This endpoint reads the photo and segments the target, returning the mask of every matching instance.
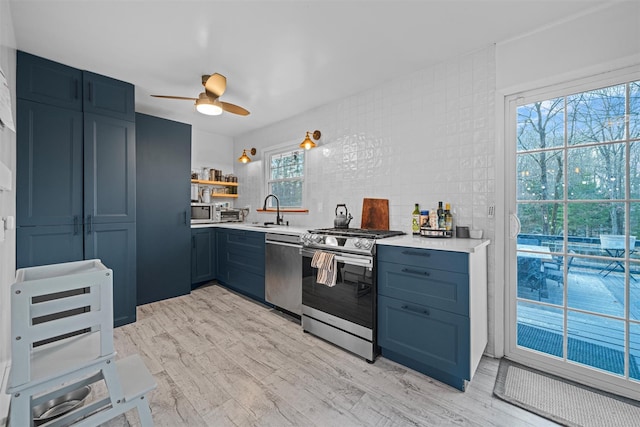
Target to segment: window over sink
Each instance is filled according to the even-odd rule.
[[[280,204],[280,208],[302,208],[304,205],[304,183],[306,167],[305,164],[305,151],[300,149],[292,150],[288,147],[265,152],[267,161],[266,174],[266,194],[274,194],[278,197]],[[275,208],[276,204],[275,199],[269,198],[267,208]]]

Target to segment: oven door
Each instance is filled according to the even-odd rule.
[[[311,263],[315,250],[310,248],[301,249],[302,257],[302,305],[361,326],[372,331],[374,325],[375,289],[375,281],[373,265],[373,256],[368,256],[345,253],[335,253],[336,265],[337,270],[336,285],[332,287],[316,282],[317,272],[316,268],[311,267]]]

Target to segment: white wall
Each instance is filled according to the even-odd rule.
[[[213,168],[222,170],[224,174],[230,174],[234,172],[234,155],[233,138],[204,131],[192,128],[192,159],[191,163],[192,169],[200,169],[203,167]],[[241,152],[236,157],[240,156]]]
[[[10,318],[9,289],[15,275],[15,229],[6,233],[4,242],[0,242],[0,388],[0,425],[4,424],[4,418],[7,407],[6,398],[2,381],[4,364],[10,359]],[[0,1],[0,65],[7,79],[11,91],[13,116],[15,121],[15,82],[16,56],[14,31],[8,2]],[[13,191],[0,191],[0,217],[15,216],[15,182],[16,160],[16,140],[15,133],[6,128],[0,128],[0,161],[12,171]]]

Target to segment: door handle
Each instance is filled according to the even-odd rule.
[[[512,239],[516,239],[521,230],[521,223],[517,215],[518,214],[511,213],[510,216],[510,238]]]
[[[187,213],[186,209],[183,213],[183,217],[184,225],[187,225]]]
[[[73,219],[74,225],[73,223],[74,229],[73,235],[77,235],[79,231],[79,219],[78,215],[74,215]]]
[[[400,307],[404,310],[415,313],[425,315],[430,315],[430,311],[428,309],[424,308],[414,308],[407,305],[403,305]]]
[[[87,234],[91,234],[93,225],[93,217],[91,214],[87,216]]]

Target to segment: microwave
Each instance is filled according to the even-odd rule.
[[[194,224],[210,223],[229,222],[242,222],[242,218],[241,211],[237,209],[231,209],[225,208],[217,204],[197,203],[191,203],[191,223]]]
[[[214,205],[205,203],[191,203],[191,223],[194,224],[219,222],[216,219],[216,210]]]

